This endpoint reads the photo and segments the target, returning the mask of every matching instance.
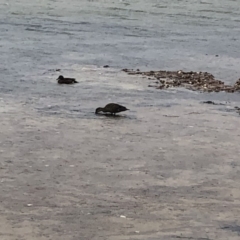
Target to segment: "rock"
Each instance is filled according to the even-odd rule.
[[[202,103],[207,104],[211,104],[215,105],[216,104],[212,101],[205,101]]]
[[[219,105],[227,105],[223,103],[216,103],[213,101],[205,101],[201,103],[206,104]]]

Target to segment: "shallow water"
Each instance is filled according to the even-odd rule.
[[[93,113],[96,107],[103,106],[109,102],[116,102],[127,105],[130,109],[137,109],[143,107],[155,106],[159,108],[176,104],[191,104],[193,99],[198,101],[209,100],[227,101],[237,105],[240,101],[239,94],[217,93],[199,93],[181,89],[172,89],[165,91],[160,91],[153,88],[148,88],[149,80],[130,76],[119,71],[124,68],[188,70],[199,71],[208,71],[214,74],[218,78],[229,83],[234,83],[240,76],[240,57],[239,53],[240,33],[239,25],[240,19],[240,8],[237,1],[170,1],[156,1],[152,0],[147,3],[143,0],[133,1],[67,1],[25,1],[2,1],[0,9],[1,52],[0,57],[1,78],[0,87],[2,102],[14,101],[37,111],[42,114],[52,114],[64,117],[93,118]],[[76,78],[80,83],[73,86],[59,86],[55,80],[59,74]],[[107,70],[101,67],[106,64],[111,65]],[[55,71],[61,69],[60,73]]]
[[[240,77],[239,63],[240,31],[239,27],[240,19],[240,7],[238,1],[212,1],[208,0],[202,1],[160,1],[152,0],[147,2],[142,0],[134,1],[85,1],[72,0],[68,1],[34,1],[23,0],[19,1],[1,1],[0,6],[1,55],[0,56],[2,81],[1,82],[1,91],[5,92],[17,90],[18,94],[23,94],[28,96],[32,94],[32,88],[44,95],[43,86],[48,89],[49,77],[54,74],[48,70],[59,68],[63,69],[63,74],[69,69],[81,70],[79,66],[86,65],[102,66],[108,64],[114,68],[119,69],[127,67],[131,68],[152,69],[176,69],[209,71],[224,81],[233,82]],[[68,75],[75,76],[70,70]]]

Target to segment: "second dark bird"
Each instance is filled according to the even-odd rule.
[[[58,81],[58,84],[70,84],[79,83],[73,78],[65,78],[61,75],[57,78],[59,79],[55,79]]]

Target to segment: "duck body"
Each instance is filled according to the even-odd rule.
[[[124,106],[114,103],[110,103],[108,104],[104,107],[105,108],[100,107],[96,109],[95,114],[98,114],[99,112],[110,113],[111,115],[115,115],[117,113],[129,110],[130,109],[128,109]]]
[[[79,83],[73,78],[65,78],[61,75],[57,78],[59,79],[55,79],[58,81],[58,84],[70,84]]]

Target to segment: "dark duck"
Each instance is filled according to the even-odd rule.
[[[58,84],[70,84],[79,83],[73,78],[65,78],[61,75],[57,78],[59,79],[55,79],[58,81]]]
[[[101,107],[97,108],[95,112],[95,114],[98,114],[100,112],[106,113],[110,113],[111,115],[115,115],[117,113],[129,110],[130,109],[128,109],[124,106],[114,103],[110,103],[108,104],[104,107],[103,108]]]

